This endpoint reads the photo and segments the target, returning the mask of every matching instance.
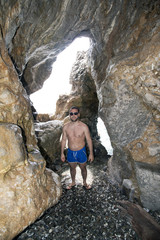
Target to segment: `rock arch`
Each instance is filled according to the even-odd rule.
[[[159,21],[160,6],[158,1],[145,0],[139,1],[73,1],[69,0],[55,1],[33,1],[29,0],[25,1],[16,0],[11,2],[0,1],[0,23],[1,31],[0,46],[1,54],[0,63],[1,87],[0,108],[1,106],[0,121],[6,124],[15,124],[21,128],[25,137],[25,146],[26,156],[35,163],[41,157],[33,157],[32,152],[38,151],[33,126],[33,122],[29,100],[26,93],[30,94],[40,88],[51,72],[51,66],[59,52],[72,42],[74,38],[82,34],[89,35],[92,40],[92,50],[90,54],[90,73],[95,82],[99,104],[99,113],[107,128],[114,150],[114,154],[109,164],[109,173],[112,180],[120,185],[127,179],[131,181],[136,197],[140,200],[144,207],[155,210],[160,207],[159,176],[160,157],[159,130],[160,111],[159,106],[159,62],[160,42],[159,32],[160,28]],[[2,169],[1,180],[4,184],[4,174],[6,170]],[[9,239],[9,230],[7,230],[4,238]],[[40,212],[54,203],[53,198],[48,205]],[[46,176],[43,171],[39,176]],[[27,225],[26,221],[22,228]]]

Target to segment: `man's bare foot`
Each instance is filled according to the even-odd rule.
[[[76,184],[71,184],[73,183],[69,184],[66,188],[68,190],[72,189],[75,185]]]
[[[83,187],[87,190],[93,189],[92,188],[92,186],[87,184],[84,184]]]

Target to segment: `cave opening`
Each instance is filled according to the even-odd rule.
[[[52,68],[52,72],[50,76],[45,82],[42,88],[38,91],[30,95],[30,98],[38,114],[49,114],[53,115],[55,113],[56,107],[56,103],[59,98],[59,96],[65,94],[69,95],[71,91],[72,86],[69,81],[70,75],[72,68],[73,65],[76,60],[77,53],[80,51],[87,51],[90,47],[90,38],[86,37],[79,37],[74,40],[69,46],[58,55],[56,61],[53,63]]]
[[[72,85],[71,83],[70,85],[70,76],[73,65],[75,63],[78,52],[84,51],[86,52],[91,46],[91,39],[88,37],[83,37],[78,37],[64,50],[57,56],[57,58],[52,67],[52,72],[50,76],[45,82],[42,88],[38,91],[30,95],[30,98],[37,113],[40,114],[48,114],[52,117],[55,113],[56,109],[56,103],[60,96],[61,95],[65,94],[69,95],[71,91]],[[109,155],[113,155],[113,151],[108,133],[106,128],[101,118],[99,117],[98,116],[97,127],[98,133],[101,143],[105,148],[107,151]]]

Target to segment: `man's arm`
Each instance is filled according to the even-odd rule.
[[[91,138],[88,126],[86,124],[85,129],[85,135],[89,149],[90,153],[89,156],[88,161],[92,162],[94,160],[93,149],[92,139]]]
[[[65,161],[64,149],[66,145],[66,139],[67,139],[65,127],[63,127],[62,135],[61,148],[61,159],[64,163]]]

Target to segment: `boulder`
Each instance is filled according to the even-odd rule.
[[[62,190],[60,181],[59,176],[52,171],[46,168],[45,162],[39,151],[34,151],[27,154],[23,140],[21,128],[14,124],[4,123],[0,123],[0,157],[1,155],[0,169],[0,239],[7,240],[11,240],[44,213],[45,210],[57,203],[61,195]]]
[[[47,163],[47,167],[56,170],[56,166],[60,166],[62,162],[61,163],[60,157],[61,153],[60,138],[61,138],[63,122],[58,120],[51,120],[53,121],[35,123],[35,130],[38,141],[38,145],[42,154],[45,159]]]

